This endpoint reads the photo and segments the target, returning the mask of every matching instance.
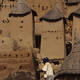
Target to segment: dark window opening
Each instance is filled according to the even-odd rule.
[[[22,69],[22,66],[19,66],[19,69]]]
[[[57,40],[60,38],[56,37]]]
[[[5,69],[6,69],[5,65],[4,68]]]
[[[2,43],[4,43],[4,40],[2,40]]]
[[[68,2],[68,0],[65,1]]]
[[[23,41],[23,39],[20,39],[20,41]]]
[[[9,54],[9,58],[11,55],[12,54]]]
[[[23,23],[23,20],[20,22]]]
[[[36,43],[35,47],[40,49],[41,41],[41,35],[36,35],[35,38],[35,45]]]
[[[20,26],[20,28],[23,28],[23,26]]]
[[[60,64],[59,61],[53,61],[54,65],[59,65]]]
[[[38,5],[38,8],[40,8],[40,5]]]
[[[49,30],[48,32],[50,32]]]
[[[45,10],[45,8],[46,7],[42,6],[42,10]]]
[[[18,57],[17,53],[16,55],[16,59]]]
[[[67,43],[66,44],[66,49],[67,53],[66,55],[67,57],[70,53],[72,48],[72,44],[69,42]]]
[[[2,32],[4,31],[0,30],[0,34],[2,34]]]

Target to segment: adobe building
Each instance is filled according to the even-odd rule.
[[[6,21],[1,22],[0,23],[0,80],[3,80],[7,78],[8,76],[9,75],[17,72],[18,71],[30,72],[33,76],[31,76],[33,80],[37,79],[36,78],[35,76],[36,76],[35,68],[34,66],[34,62],[32,58],[32,53],[31,49],[33,48],[33,27],[32,22],[33,24],[32,12],[31,10],[25,2],[25,0],[18,0],[18,2],[13,6],[15,7],[11,9],[13,10],[8,14],[5,16],[4,17],[8,19],[8,23],[7,20],[5,24],[4,22]],[[2,17],[0,20],[1,21]]]
[[[80,0],[64,0],[64,5],[63,6],[64,8],[63,12],[66,19],[65,30],[66,44],[69,42],[72,44],[72,26],[73,22],[70,20],[69,19],[70,14],[76,10],[80,7]]]
[[[53,8],[57,1],[58,5],[59,4],[62,11],[66,19],[66,23],[67,22],[65,29],[66,27],[66,34],[65,32],[66,40],[66,44],[68,42],[72,43],[72,32],[71,34],[72,30],[71,32],[72,28],[72,21],[68,20],[69,15],[74,11],[79,8],[80,2],[79,0],[48,0],[48,1],[36,0],[38,1],[34,0],[36,1],[31,0],[27,0],[27,1],[29,5],[37,14],[38,15],[34,18],[35,20],[35,40],[39,39],[37,38],[41,39],[41,35],[43,27],[42,29],[42,26],[41,21],[39,19],[42,15],[46,14],[51,8],[52,10],[52,6]],[[39,48],[40,48],[40,45],[37,47],[36,47],[36,43],[35,46],[36,48]],[[41,40],[36,42],[40,42],[38,44],[41,44],[40,43]]]
[[[17,4],[16,4],[12,10],[9,15],[10,17],[9,31],[10,33],[11,38],[17,42],[18,42],[19,47],[22,47],[26,49],[29,48],[33,48],[33,35],[34,37],[33,30],[33,17],[31,9],[27,6],[25,1],[23,0],[18,0]]]
[[[80,80],[80,36],[77,32],[77,28],[75,31],[74,38],[74,44],[71,52],[65,59],[60,69],[55,76],[55,80],[59,79],[60,80]]]
[[[0,23],[0,27],[1,25],[0,29],[1,35],[0,34],[1,39],[0,52],[2,51],[6,52],[9,50],[8,54],[11,50],[11,48],[14,48],[15,43],[16,44],[16,48],[27,48],[25,49],[29,48],[33,48],[33,23],[32,25],[33,21],[33,18],[32,13],[30,8],[27,8],[29,7],[25,4],[27,3],[23,1],[25,0],[19,0],[12,10],[9,14],[6,14],[8,15],[3,17],[7,18],[7,21],[3,20],[4,21]],[[3,23],[4,22],[6,23]],[[5,50],[6,48],[6,51]]]
[[[72,44],[74,44],[74,34],[76,28],[77,30],[77,32],[80,36],[80,26],[79,28],[80,22],[79,23],[80,18],[80,8],[78,9],[72,13],[71,14],[69,18],[73,21],[72,32]]]
[[[10,23],[9,13],[11,9],[12,7],[13,9],[15,2],[16,4],[16,1],[2,0],[1,0],[0,7],[0,45],[1,43],[0,48],[0,53],[6,53],[4,52],[8,53],[13,50],[12,49],[13,45],[12,47],[13,42],[11,38],[9,38],[10,36],[10,32],[9,31],[10,25],[9,27]]]
[[[33,48],[33,35],[34,37],[33,30],[33,23],[32,25],[33,21],[33,18],[31,10],[26,4],[27,3],[23,0],[24,1],[20,0],[19,0],[12,10],[8,15],[7,13],[7,17],[6,15],[5,17],[2,11],[2,14],[5,18],[7,20],[3,20],[0,24],[0,34],[1,32],[0,37],[1,37],[0,44],[1,42],[0,48],[0,52],[3,52],[1,53],[5,52],[8,53],[6,52],[10,53],[10,51],[12,51],[11,47],[12,48],[14,48],[15,44],[16,45],[16,49],[19,48],[25,48],[25,49],[29,48]]]
[[[58,4],[56,4],[54,8],[53,8],[46,14],[42,17],[41,16],[43,30],[41,36],[41,48],[40,53],[42,58],[47,57],[50,59],[56,59],[54,58],[59,59],[60,59],[64,58],[65,52],[64,36],[64,23],[63,19],[64,17],[60,9],[59,8]]]
[[[71,30],[68,31],[68,27],[72,29],[72,24],[73,26],[73,27],[79,29],[79,27],[77,28],[79,25],[78,20],[79,22],[79,17],[75,15],[73,17],[73,22],[69,20],[68,19],[69,15],[74,11],[79,8],[80,2],[79,0],[41,0],[27,0],[26,2],[23,0],[1,0],[0,5],[0,68],[1,72],[0,75],[0,79],[3,80],[2,78],[6,78],[10,73],[15,73],[17,70],[22,71],[30,71],[31,69],[31,73],[35,75],[35,70],[33,60],[32,51],[31,49],[35,48],[40,50],[36,53],[41,55],[40,57],[41,59],[47,56],[52,60],[53,60],[52,65],[53,63],[53,68],[56,70],[58,70],[62,63],[66,55],[65,48],[65,41],[67,42],[70,41],[71,43],[73,39],[74,41],[74,35],[72,39],[72,35],[75,32]],[[37,14],[34,18],[32,14],[32,13],[32,9]],[[67,23],[65,23],[64,22],[63,17],[63,13],[64,15]],[[67,38],[66,41],[64,37],[63,36],[67,34]],[[65,34],[64,23],[67,31]],[[54,5],[57,3],[59,4],[59,7]],[[42,21],[40,21],[40,19],[41,17]],[[68,33],[72,33],[71,35],[69,34]],[[80,30],[76,31],[79,32],[79,31]],[[79,15],[78,12],[77,14]],[[76,23],[77,21],[77,25]],[[31,64],[33,65],[30,65]]]
[[[67,18],[68,18],[70,14],[80,7],[80,6],[79,2],[80,4],[80,0],[66,0],[65,4],[66,6],[66,14],[65,14]]]

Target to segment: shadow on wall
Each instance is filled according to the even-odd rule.
[[[13,43],[13,50],[15,51],[19,49],[19,48],[18,44],[16,40],[14,40]]]

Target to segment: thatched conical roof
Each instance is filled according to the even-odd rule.
[[[80,8],[78,9],[74,12],[73,13],[73,14],[80,15]]]
[[[25,0],[18,0],[18,1],[12,10],[10,14],[26,14],[31,12],[31,10],[28,6]]]
[[[74,43],[71,53],[65,58],[65,59],[59,71],[56,75],[55,78],[59,78],[57,77],[64,75],[68,74],[66,75],[70,74],[68,75],[76,74],[80,74],[80,35],[77,34],[77,31],[75,31],[74,36],[75,34]]]
[[[70,14],[69,16],[69,20],[70,18],[72,21],[73,17],[73,16],[80,17],[80,8]]]
[[[66,4],[67,2],[67,4],[78,3],[80,2],[80,0],[67,0]]]
[[[55,6],[55,7],[50,10],[50,11],[40,18],[40,20],[55,20],[53,21],[61,19],[64,17],[62,12],[57,3]]]

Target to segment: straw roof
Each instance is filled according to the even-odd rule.
[[[55,6],[55,7],[50,10],[50,11],[40,18],[40,20],[58,20],[63,18],[64,17],[62,12],[57,3]]]
[[[74,41],[75,41],[71,52],[65,59],[59,71],[56,75],[55,78],[56,78],[65,74],[68,74],[66,75],[71,74],[80,74],[80,38],[78,37],[80,37],[77,32],[77,29],[74,34],[75,36]]]
[[[69,16],[69,20],[70,18],[72,21],[73,17],[73,16],[80,17],[80,8],[70,14]]]
[[[31,12],[31,10],[26,3],[26,1],[24,0],[18,0],[18,1],[12,10],[10,14],[26,14]]]
[[[67,0],[66,4],[67,3],[68,4],[75,3],[79,3],[80,1],[80,0]]]
[[[78,9],[74,12],[72,13],[75,14],[80,15],[80,8]]]

